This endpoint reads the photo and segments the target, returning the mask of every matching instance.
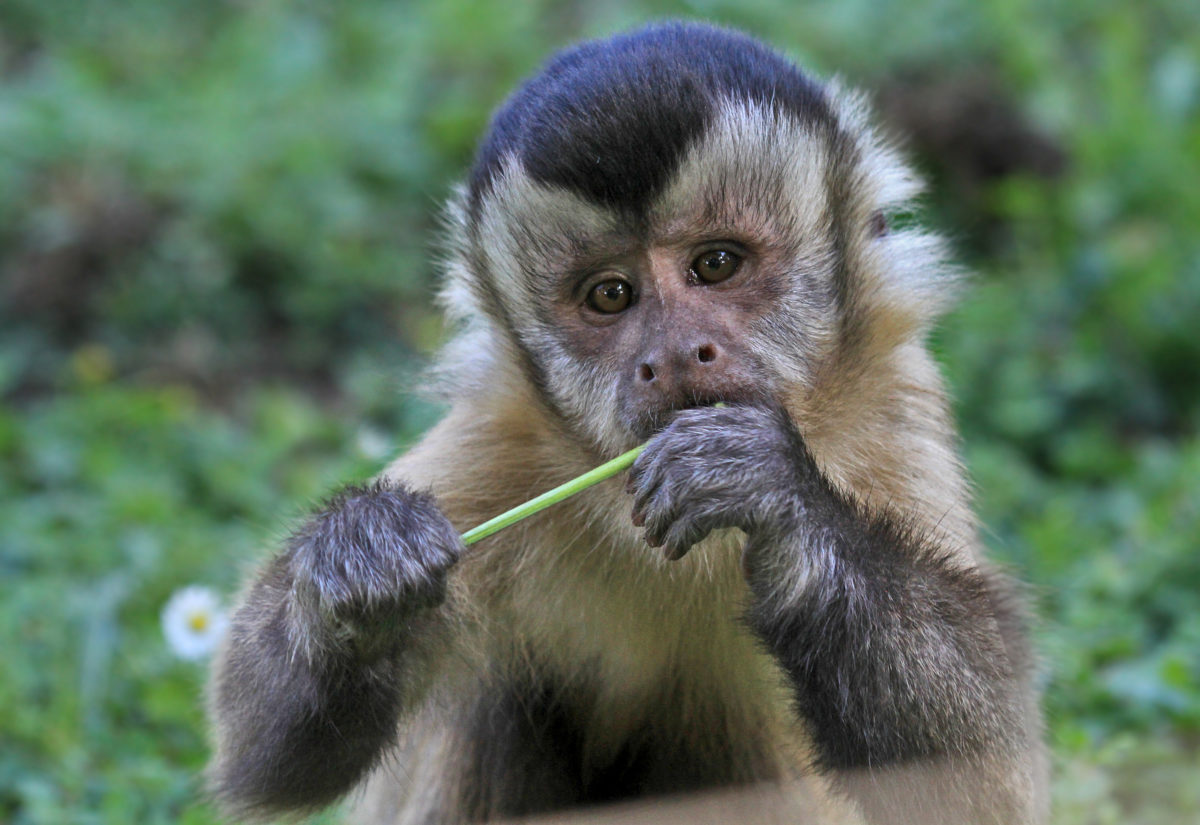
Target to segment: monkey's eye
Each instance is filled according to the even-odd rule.
[[[618,313],[626,309],[632,302],[632,289],[628,283],[619,279],[612,279],[601,282],[592,288],[587,297],[587,305],[597,312],[608,314]]]
[[[691,263],[691,272],[700,280],[707,283],[715,283],[723,281],[732,276],[737,269],[741,261],[741,257],[727,250],[717,249],[702,253]]]

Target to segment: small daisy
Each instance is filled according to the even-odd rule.
[[[368,426],[364,426],[358,430],[356,438],[356,445],[361,455],[372,460],[381,460],[387,457],[392,451],[392,443],[390,438],[384,433],[377,429]]]
[[[191,661],[201,660],[214,650],[224,633],[229,621],[216,594],[206,587],[192,585],[176,591],[164,606],[161,616],[163,631],[167,641],[173,652],[181,658]]]

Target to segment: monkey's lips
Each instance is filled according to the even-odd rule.
[[[719,394],[694,396],[683,402],[635,411],[626,425],[639,441],[645,441],[667,427],[682,410],[711,407],[718,405],[735,406],[754,402],[755,398],[749,393],[723,393]]]

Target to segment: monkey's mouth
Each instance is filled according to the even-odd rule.
[[[648,409],[636,410],[628,422],[629,429],[639,441],[645,441],[667,427],[674,419],[678,413],[684,410],[717,406],[717,405],[734,406],[753,403],[754,399],[750,393],[727,393],[694,395],[677,403],[668,404]]]

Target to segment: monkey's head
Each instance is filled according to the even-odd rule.
[[[624,449],[642,440],[682,407],[768,398],[790,401],[819,391],[823,373],[869,341],[898,343],[920,332],[942,302],[937,276],[943,269],[935,241],[915,231],[888,231],[887,216],[903,207],[919,188],[911,173],[870,131],[857,99],[807,77],[788,61],[744,35],[699,24],[667,24],[577,46],[554,57],[496,112],[467,184],[452,210],[454,243],[444,301],[472,337],[471,352],[504,352],[554,413],[606,452]]]

